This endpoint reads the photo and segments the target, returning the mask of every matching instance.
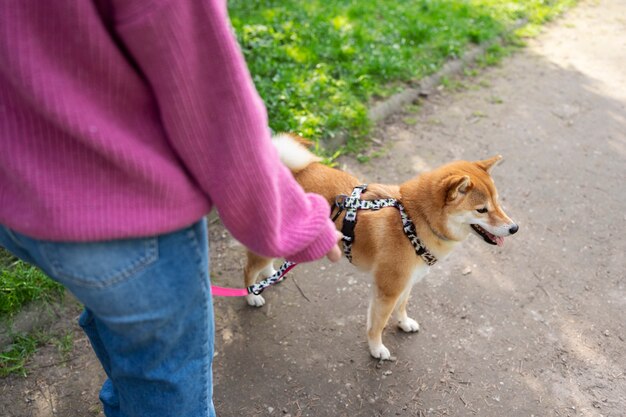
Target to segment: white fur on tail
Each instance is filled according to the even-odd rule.
[[[294,138],[287,134],[278,134],[272,138],[272,141],[279,154],[281,160],[291,171],[298,171],[303,169],[310,164],[314,162],[319,162],[321,159],[308,150],[305,146],[301,144]]]

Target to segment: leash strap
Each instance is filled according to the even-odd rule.
[[[235,297],[244,296],[249,293],[247,288],[229,288],[213,285],[211,285],[211,290],[212,296],[223,297]]]
[[[333,219],[336,220],[343,210],[346,210],[342,228],[344,253],[347,259],[352,263],[352,256],[351,252],[354,241],[354,230],[356,223],[356,216],[357,210],[377,210],[387,207],[396,207],[400,212],[404,232],[414,248],[417,255],[425,261],[427,265],[432,266],[437,262],[437,258],[430,252],[418,237],[414,223],[409,217],[403,205],[397,200],[392,198],[372,200],[361,200],[360,197],[367,187],[367,183],[354,188],[352,193],[349,197],[345,195],[341,195],[336,198],[335,203],[338,210]]]

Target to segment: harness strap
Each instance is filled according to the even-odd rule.
[[[342,228],[344,253],[347,259],[352,263],[352,256],[351,252],[354,241],[354,230],[357,219],[357,210],[377,210],[387,207],[396,207],[400,213],[404,232],[414,248],[417,255],[421,257],[430,267],[437,262],[437,258],[430,252],[418,237],[414,224],[407,214],[403,205],[397,200],[392,198],[372,200],[361,200],[360,197],[367,187],[367,183],[354,188],[350,197],[344,195],[336,196],[335,205],[338,210],[332,220],[336,220],[341,213],[346,209],[346,214],[344,218]]]
[[[360,196],[367,189],[367,183],[354,188],[350,196],[340,195],[335,198],[335,206],[338,210],[333,217],[334,222],[345,209],[346,213],[342,227],[344,253],[348,260],[352,262],[351,249],[355,239],[354,232],[356,224],[358,210],[377,210],[387,207],[396,207],[400,212],[404,233],[410,241],[418,255],[430,266],[436,263],[437,259],[426,247],[417,236],[416,230],[403,205],[397,200],[392,198],[372,200],[361,200]],[[287,273],[298,264],[290,261],[285,261],[273,275],[246,288],[228,288],[211,285],[212,295],[217,296],[244,296],[250,294],[259,295],[267,288],[284,280]]]
[[[361,202],[360,197],[361,193],[367,188],[367,183],[354,188],[350,197],[344,196],[338,196],[343,197],[341,200],[340,212],[345,209],[346,213],[343,220],[342,231],[342,235],[343,251],[347,259],[352,262],[351,248],[354,242],[354,229],[356,225],[357,215],[357,211],[359,208]]]
[[[436,256],[432,254],[418,237],[414,224],[406,212],[402,204],[397,200],[396,205],[400,212],[403,225],[403,230],[405,234],[410,241],[415,250],[417,255],[421,257],[429,267],[433,265],[437,262]]]
[[[287,273],[298,264],[290,261],[285,261],[281,266],[274,274],[267,278],[246,288],[229,288],[211,285],[212,296],[218,296],[227,297],[244,296],[251,294],[259,295],[268,287],[278,283],[285,279]]]
[[[258,295],[262,293],[266,288],[270,286],[278,283],[282,281],[290,270],[298,264],[290,261],[285,261],[274,274],[267,278],[259,282],[247,287],[247,292],[253,294]]]

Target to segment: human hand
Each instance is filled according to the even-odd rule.
[[[342,253],[340,248],[339,245],[334,245],[331,249],[326,255],[327,258],[332,262],[338,262],[341,258]],[[336,234],[338,242],[340,242],[343,236],[342,232],[336,231]]]

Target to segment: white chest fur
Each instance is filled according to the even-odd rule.
[[[420,265],[414,269],[411,275],[410,286],[412,286],[417,283],[421,281],[426,276],[430,269],[429,265],[423,264],[422,264]]]

